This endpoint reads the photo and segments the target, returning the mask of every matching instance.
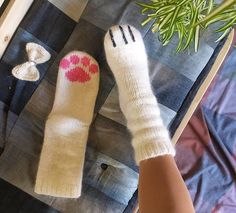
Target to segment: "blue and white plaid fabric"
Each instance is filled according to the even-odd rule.
[[[0,126],[1,130],[0,145],[2,152],[0,156],[0,177],[13,185],[62,212],[74,213],[79,212],[130,212],[137,200],[138,169],[134,162],[132,148],[130,142],[130,135],[125,125],[125,120],[119,108],[117,89],[111,72],[106,62],[103,47],[103,40],[105,33],[109,27],[115,24],[131,24],[140,30],[143,36],[148,54],[150,69],[150,74],[153,90],[158,100],[164,122],[173,135],[184,115],[202,81],[207,75],[221,47],[214,42],[214,36],[208,34],[203,37],[198,53],[190,52],[175,54],[176,39],[167,47],[163,47],[156,36],[149,30],[150,26],[141,27],[140,23],[143,18],[135,1],[123,0],[90,0],[78,23],[71,19],[46,0],[35,2],[20,25],[0,63]],[[101,79],[99,93],[97,100],[94,119],[90,131],[86,156],[82,197],[78,199],[64,199],[37,195],[33,191],[38,163],[44,135],[44,125],[53,103],[58,65],[60,60],[65,54],[74,49],[85,51],[94,56],[100,65],[101,73]],[[38,66],[41,76],[38,82],[33,83],[16,80],[11,74],[11,69],[16,65],[26,60],[25,46],[26,42],[36,42],[45,47],[52,55],[51,60],[44,64]]]

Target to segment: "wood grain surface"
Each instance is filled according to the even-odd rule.
[[[0,18],[0,59],[5,51],[12,37],[21,21],[30,7],[34,0],[11,0],[8,5],[6,9]]]

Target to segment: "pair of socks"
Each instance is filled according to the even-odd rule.
[[[61,61],[58,74],[55,98],[53,107],[46,123],[44,141],[36,180],[35,193],[59,197],[78,198],[81,194],[83,170],[86,146],[88,135],[89,127],[92,121],[95,102],[99,86],[99,66],[95,59],[86,53],[77,51],[73,51],[65,56]],[[137,164],[144,160],[162,155],[169,154],[174,155],[175,151],[169,137],[168,131],[163,124],[157,102],[151,88],[148,72],[148,67],[147,56],[141,34],[135,28],[128,25],[116,26],[109,29],[105,36],[104,45],[108,63],[115,77],[119,92],[119,97],[121,109],[127,120],[127,125],[133,136],[132,143],[134,150]]]

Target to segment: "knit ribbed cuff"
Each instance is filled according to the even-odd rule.
[[[36,182],[35,189],[34,188],[35,193],[40,194],[52,196],[56,197],[71,198],[76,198],[80,197],[81,193],[81,184],[73,184],[59,183],[55,183],[49,182],[46,180],[41,180]]]
[[[138,145],[139,146],[134,146],[135,152],[135,158],[137,165],[143,160],[150,159],[148,158],[153,158],[159,156],[166,155],[170,155],[175,156],[175,150],[174,146],[170,140],[166,141],[154,141],[146,143],[145,142]]]

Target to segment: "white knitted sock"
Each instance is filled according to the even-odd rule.
[[[36,180],[35,191],[36,193],[60,197],[65,197],[76,198],[80,196],[81,190],[85,152],[89,127],[93,117],[93,112],[99,84],[99,70],[97,62],[90,56],[83,52],[74,51],[65,56],[61,61],[58,74],[55,98],[53,107],[46,123],[44,141]]]
[[[133,136],[132,142],[135,153],[136,162],[139,164],[143,160],[154,157],[167,154],[175,155],[175,150],[170,140],[168,132],[160,116],[160,111],[155,97],[152,91],[149,78],[147,57],[142,37],[138,30],[130,26],[125,25],[123,26],[115,26],[109,29],[105,37],[105,41],[104,42],[106,55],[108,63],[115,77],[118,86],[120,103],[121,109],[127,120],[127,124]]]

